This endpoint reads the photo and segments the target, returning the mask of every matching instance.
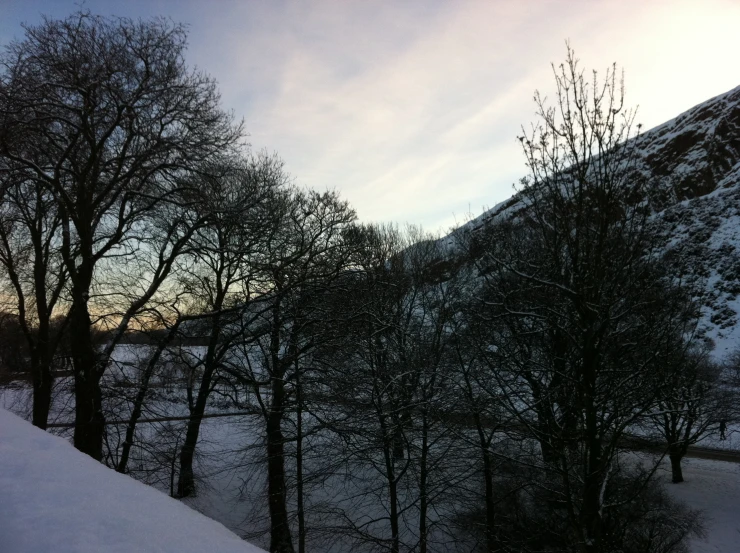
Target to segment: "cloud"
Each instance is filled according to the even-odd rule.
[[[538,88],[546,93],[552,90],[551,61],[562,60],[568,38],[587,68],[603,69],[616,60],[626,70],[628,104],[640,104],[638,119],[650,128],[703,100],[740,84],[740,68],[734,59],[739,46],[740,6],[731,0],[707,0],[700,4],[689,0],[613,1],[542,0],[537,2],[500,1],[312,2],[167,1],[115,3],[87,0],[91,10],[134,16],[167,15],[190,24],[190,61],[218,78],[225,106],[244,118],[253,146],[279,152],[297,182],[318,188],[336,188],[354,205],[362,219],[422,223],[435,229],[506,198],[525,169],[516,135],[535,116],[531,93]],[[11,2],[14,18],[22,11],[30,20],[46,9],[41,0],[24,4]]]

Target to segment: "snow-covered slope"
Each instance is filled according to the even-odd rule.
[[[223,526],[152,488],[111,470],[75,450],[67,441],[42,431],[5,410],[0,409],[0,533],[0,550],[4,553],[102,553],[162,552],[199,553],[206,551],[222,553],[258,553],[262,550],[242,540]]]
[[[721,358],[740,345],[740,328],[738,316],[740,312],[740,181],[740,86],[730,91],[707,101],[639,137],[643,158],[643,172],[656,180],[664,193],[655,206],[657,226],[661,231],[677,272],[685,279],[693,280],[701,295],[704,328],[715,343],[715,356]]]
[[[639,171],[653,181],[656,191],[651,201],[655,215],[654,220],[671,254],[671,258],[682,278],[695,284],[703,310],[702,326],[707,336],[715,342],[715,356],[720,358],[740,345],[740,86],[730,91],[700,104],[675,118],[636,137],[641,155]],[[476,229],[491,221],[517,212],[522,206],[515,195],[461,227],[467,229]],[[453,233],[444,243],[454,244]]]

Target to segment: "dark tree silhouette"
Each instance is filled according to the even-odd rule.
[[[103,18],[81,11],[63,20],[45,19],[39,26],[26,26],[24,39],[9,44],[0,62],[0,156],[31,174],[54,198],[61,225],[60,250],[70,285],[70,345],[74,364],[76,407],[75,447],[97,459],[101,459],[104,427],[99,381],[108,361],[93,345],[96,283],[105,260],[113,256],[133,262],[138,249],[132,240],[141,221],[161,202],[189,202],[194,198],[182,186],[180,176],[236,142],[241,134],[241,127],[233,124],[231,115],[221,111],[215,83],[205,75],[188,69],[183,59],[187,36],[183,27],[162,19],[137,21],[121,18]],[[168,239],[160,267],[152,271],[149,285],[142,286],[141,294],[121,310],[120,325],[124,330],[137,310],[154,294],[171,267],[172,246]]]
[[[586,79],[570,47],[565,63],[553,68],[557,89],[552,107],[537,93],[535,97],[539,120],[521,139],[529,170],[508,216],[499,218],[473,238],[479,270],[487,283],[481,294],[479,354],[487,363],[511,413],[542,446],[543,485],[551,490],[553,503],[561,506],[569,542],[586,553],[612,550],[605,524],[611,508],[606,493],[617,473],[615,464],[625,430],[643,419],[656,404],[667,376],[661,361],[698,315],[687,293],[668,279],[657,239],[649,224],[649,181],[636,168],[640,158],[636,140],[632,140],[634,113],[624,108],[624,87],[613,66],[602,81]]]

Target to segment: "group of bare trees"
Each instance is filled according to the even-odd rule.
[[[204,191],[194,175],[235,144],[242,131],[221,108],[214,81],[185,67],[183,56],[186,38],[183,28],[163,20],[144,22],[99,18],[83,12],[63,20],[46,19],[40,26],[26,27],[25,39],[11,43],[3,54],[0,87],[0,139],[4,207],[19,214],[5,220],[4,262],[23,321],[37,321],[37,333],[27,333],[34,359],[32,367],[38,406],[48,405],[49,369],[56,342],[49,336],[49,321],[58,306],[64,313],[74,363],[76,411],[75,446],[101,460],[104,427],[99,382],[115,344],[168,277],[174,261],[199,223],[192,212]],[[133,286],[119,289],[105,276],[121,266],[134,267],[138,277]],[[102,352],[93,342],[93,330],[102,317],[118,328]],[[37,425],[44,427],[46,411],[38,407]],[[164,216],[159,207],[172,211]]]
[[[680,460],[690,446],[728,417],[728,397],[696,331],[698,312],[690,296],[667,271],[650,220],[650,178],[636,170],[640,154],[631,138],[634,113],[624,110],[622,85],[612,67],[603,82],[585,80],[572,51],[556,73],[557,95],[553,108],[536,95],[539,123],[521,138],[529,172],[508,212],[479,227],[463,227],[444,242],[414,229],[356,224],[354,211],[334,193],[305,191],[292,186],[278,157],[251,154],[242,143],[242,126],[221,109],[214,81],[186,67],[184,28],[165,20],[106,19],[82,12],[62,20],[46,19],[4,50],[0,77],[0,261],[3,271],[3,310],[15,317],[33,387],[33,423],[45,429],[51,408],[55,360],[68,355],[73,361],[74,446],[123,473],[130,473],[134,448],[148,452],[152,471],[166,470],[171,494],[184,498],[197,493],[196,457],[204,418],[217,400],[248,418],[260,444],[271,552],[301,552],[338,543],[391,552],[435,550],[633,552],[670,553],[699,528],[691,513],[673,504],[655,483],[656,461],[628,453],[627,439],[657,429],[672,460],[674,481],[681,481]],[[144,414],[156,412],[162,383],[176,375],[175,403],[183,406],[182,424],[165,434],[142,430]],[[140,335],[136,359],[111,378],[123,344]],[[117,439],[106,428],[106,416],[117,419]]]

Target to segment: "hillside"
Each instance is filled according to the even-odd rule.
[[[636,137],[641,157],[638,170],[653,181],[655,194],[650,200],[654,215],[653,220],[664,242],[677,275],[694,286],[702,309],[701,329],[715,344],[714,354],[718,359],[733,350],[740,339],[740,213],[740,86],[730,91],[702,103],[671,120]],[[477,229],[492,221],[517,211],[520,206],[516,194],[465,225],[464,229]]]
[[[65,440],[42,431],[5,410],[0,408],[0,495],[0,549],[4,553],[83,552],[152,552],[200,553],[204,551],[216,551],[220,553],[258,553],[262,550],[244,541],[221,525],[156,490],[129,477],[116,473],[76,450]]]

